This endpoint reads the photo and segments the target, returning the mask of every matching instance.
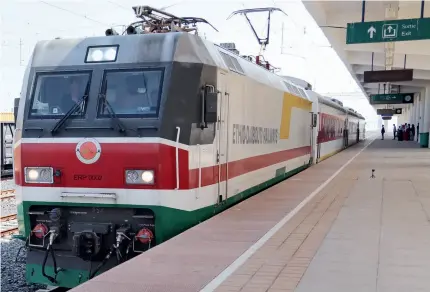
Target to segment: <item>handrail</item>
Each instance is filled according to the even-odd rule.
[[[202,179],[201,176],[202,172],[201,165],[201,149],[200,144],[197,144],[199,153],[198,156],[198,161],[199,175],[198,192],[198,196],[200,193]]]
[[[179,155],[179,143],[180,131],[181,131],[180,127],[176,127],[177,131],[176,144],[175,148],[176,154],[176,186],[175,190],[179,190]]]

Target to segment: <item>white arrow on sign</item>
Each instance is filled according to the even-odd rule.
[[[376,34],[376,30],[372,25],[368,30],[367,32],[369,33],[371,40],[373,38],[374,34],[375,32]]]

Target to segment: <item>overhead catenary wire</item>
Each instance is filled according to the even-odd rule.
[[[81,17],[99,24],[105,26],[109,26],[112,24],[108,24],[97,20],[89,17],[85,15],[78,13],[75,12],[71,10],[55,5],[51,3],[46,2],[42,0],[39,0],[39,2],[44,4],[55,8],[60,10],[65,11],[76,16]]]
[[[131,8],[126,8],[128,7],[122,6],[122,5],[118,3],[113,1],[107,0],[107,2],[112,4],[118,7],[128,11],[129,13],[131,10]]]

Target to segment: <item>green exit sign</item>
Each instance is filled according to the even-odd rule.
[[[398,104],[409,103],[413,103],[413,99],[414,95],[413,93],[398,93],[396,94],[379,94],[371,95],[370,98],[370,104]]]
[[[347,23],[347,33],[346,44],[373,43],[388,42],[407,41],[430,39],[430,18],[418,18],[414,19],[407,19],[391,20],[368,22]]]

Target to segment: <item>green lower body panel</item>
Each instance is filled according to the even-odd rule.
[[[122,208],[142,208],[151,209],[155,215],[155,231],[156,245],[166,241],[192,227],[210,218],[237,203],[307,168],[310,164],[307,164],[288,172],[283,168],[277,170],[274,178],[253,187],[235,195],[217,204],[213,205],[190,212],[161,206],[140,206],[132,205],[104,204],[103,207]],[[74,287],[88,280],[89,274],[89,267],[82,267],[82,270],[78,269],[67,269],[58,273],[57,278],[57,283],[52,283],[42,275],[42,264],[28,263],[26,269],[26,278],[28,282],[51,285],[70,288]],[[40,205],[49,205],[55,203],[44,202],[37,202],[25,201],[18,206],[18,216],[21,236],[28,238],[30,231],[30,224],[28,212],[31,206]],[[54,204],[58,206],[69,206],[94,207],[94,204],[64,203],[56,203]],[[48,275],[53,275],[53,267],[47,264],[45,270]]]
[[[48,279],[43,276],[42,271],[42,265],[28,264],[26,266],[26,278],[28,282],[33,283],[43,284],[62,287],[71,288],[75,287],[88,280],[89,276],[88,270],[77,270],[69,269],[59,272],[56,279],[57,283],[51,283]],[[47,265],[45,269],[45,273],[49,275],[54,275],[54,268]]]
[[[426,133],[420,133],[420,147],[423,148],[428,148],[429,144],[429,134],[428,132]]]

